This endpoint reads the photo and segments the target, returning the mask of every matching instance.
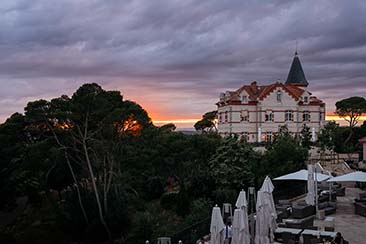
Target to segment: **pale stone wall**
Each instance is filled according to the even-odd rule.
[[[311,129],[314,128],[316,133],[319,132],[325,120],[325,108],[318,105],[316,106],[307,104],[300,106],[296,100],[289,94],[286,91],[279,87],[266,96],[262,101],[259,101],[257,105],[252,105],[244,104],[220,106],[218,109],[219,119],[221,113],[221,119],[218,124],[218,130],[221,135],[227,135],[233,133],[243,135],[245,132],[248,136],[248,142],[258,142],[258,128],[261,128],[262,134],[263,135],[270,131],[273,134],[277,133],[280,126],[286,125],[291,133],[300,133],[300,132],[304,123]],[[285,110],[292,110],[294,116],[293,121],[285,121]],[[265,117],[266,111],[272,111],[274,114],[274,121],[265,121]],[[241,121],[241,111],[245,110],[248,111],[249,121]],[[310,114],[310,121],[303,121],[303,112],[307,110]],[[281,90],[281,102],[277,102],[277,91]],[[248,94],[244,91],[239,95],[244,96],[248,96]],[[227,122],[225,122],[225,112],[229,113],[228,114]],[[305,96],[309,95],[308,91],[304,91]],[[320,113],[322,113],[322,118],[320,118]]]

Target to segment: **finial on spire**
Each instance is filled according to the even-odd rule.
[[[298,42],[296,38],[296,43],[295,52],[295,56],[299,55],[298,54]]]

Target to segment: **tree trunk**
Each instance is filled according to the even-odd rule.
[[[79,204],[83,214],[85,220],[88,225],[89,223],[88,218],[84,207],[82,201],[82,200],[78,183],[74,172],[69,159],[67,153],[65,149],[65,158],[71,174],[74,181],[78,197]]]
[[[99,196],[99,193],[97,188],[95,179],[94,174],[89,156],[85,139],[86,139],[84,135],[83,142],[83,146],[85,157],[87,164],[88,169],[92,184],[93,189],[95,196],[98,208],[99,216],[100,220],[106,231],[110,240],[112,239],[110,231],[105,221],[103,214],[103,212]]]
[[[79,204],[82,211],[83,216],[86,223],[87,224],[89,224],[88,218],[83,204],[81,196],[80,191],[79,185],[74,172],[70,161],[66,150],[67,150],[65,146],[61,143],[53,129],[49,124],[50,123],[46,123],[48,127],[51,131],[58,145],[64,150],[64,154],[66,161],[67,164],[71,174],[76,188],[78,199]]]
[[[103,175],[104,173],[103,180],[103,194],[104,210],[106,214],[108,211],[107,194],[107,171],[106,166],[107,168],[106,163],[106,157],[104,157],[103,162]]]
[[[350,127],[350,132],[344,143],[347,144],[351,138],[353,134],[353,129],[354,128]]]

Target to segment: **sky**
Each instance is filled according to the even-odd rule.
[[[334,113],[335,101],[352,96],[366,96],[366,0],[345,1],[341,0],[267,1],[235,0],[126,0],[122,1],[114,0],[0,0],[0,123],[15,112],[22,112],[27,102],[41,98],[48,99],[65,94],[70,96],[83,83],[97,82],[106,90],[120,90],[124,97],[142,105],[157,124],[173,121],[180,127],[189,127],[206,112],[214,110],[220,92],[236,89],[255,80],[262,86],[280,80],[286,80],[297,43],[300,58],[311,92],[327,103],[327,113]]]

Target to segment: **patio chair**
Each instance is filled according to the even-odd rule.
[[[336,192],[336,196],[345,196],[345,187],[344,186],[340,186],[336,188],[335,187]]]
[[[297,205],[292,208],[292,212],[291,217],[293,218],[302,219],[304,218],[315,214],[315,207],[310,205]]]
[[[318,239],[312,238],[314,239],[310,239],[310,243],[313,244],[323,244],[323,241],[322,241]]]
[[[336,211],[336,203],[332,202],[321,202],[323,203],[319,203],[318,206],[319,210],[324,210],[326,216],[327,215],[334,214]]]
[[[360,216],[365,216],[366,218],[366,203],[364,202],[356,202],[354,203],[355,209],[355,214],[362,215]]]

